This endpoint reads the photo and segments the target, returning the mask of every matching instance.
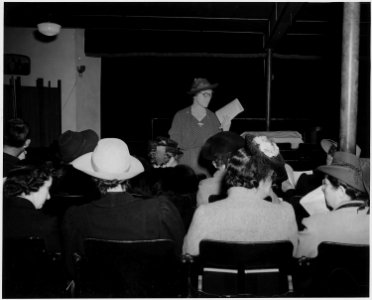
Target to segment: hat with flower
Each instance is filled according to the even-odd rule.
[[[252,155],[256,155],[260,157],[269,161],[274,170],[277,174],[278,181],[285,181],[288,177],[285,167],[285,163],[284,159],[280,153],[279,148],[275,142],[274,142],[266,136],[255,136],[248,134],[245,137],[247,151]]]

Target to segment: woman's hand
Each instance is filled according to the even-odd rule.
[[[229,130],[231,126],[231,118],[225,115],[224,117],[223,115],[223,120],[222,120],[220,128],[224,131],[229,131]]]

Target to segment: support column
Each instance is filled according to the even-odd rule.
[[[341,103],[340,110],[340,150],[351,153],[355,153],[356,142],[357,124],[358,94],[358,82],[359,60],[359,43],[360,9],[360,3],[354,2],[344,2],[343,21],[342,59]]]
[[[271,89],[272,69],[272,51],[269,47],[267,50],[266,63],[266,131],[270,131],[271,115]]]

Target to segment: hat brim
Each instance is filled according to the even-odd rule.
[[[136,158],[130,155],[129,168],[127,171],[120,173],[111,173],[96,171],[93,169],[92,162],[92,156],[93,152],[90,152],[83,155],[76,159],[72,163],[73,167],[91,176],[102,179],[107,180],[126,180],[134,177],[143,172],[144,168],[141,162]]]
[[[211,89],[215,89],[218,85],[218,83],[214,84],[211,84],[197,89],[193,89],[188,92],[189,95],[194,95],[201,91]]]
[[[332,165],[325,165],[317,168],[317,170],[321,172],[336,178],[356,189],[360,191],[365,192],[366,190],[363,184],[363,180],[357,180],[357,178],[360,177],[356,171],[350,168],[342,166]]]

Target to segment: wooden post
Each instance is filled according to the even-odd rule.
[[[359,39],[360,7],[360,3],[354,2],[344,2],[343,21],[342,59],[342,76],[340,116],[340,150],[351,153],[355,153],[356,142],[357,122],[358,96],[358,80],[359,58]]]
[[[270,131],[271,113],[271,88],[272,68],[272,51],[269,47],[267,50],[266,63],[266,131]]]

